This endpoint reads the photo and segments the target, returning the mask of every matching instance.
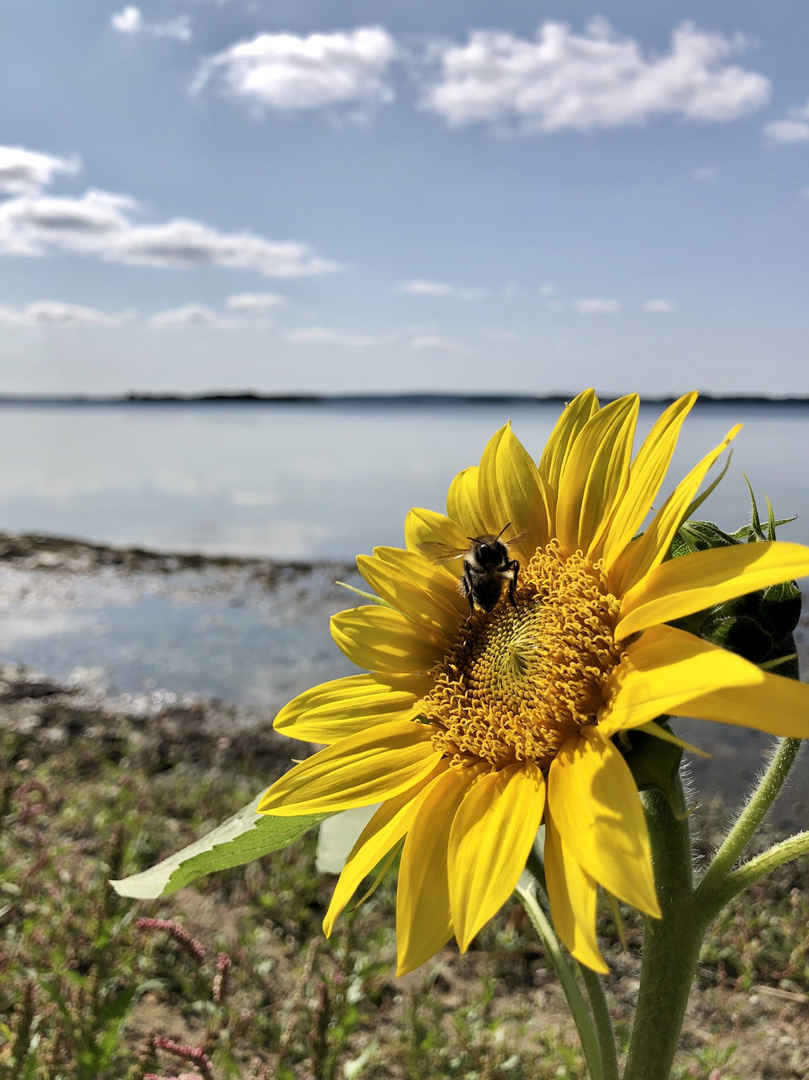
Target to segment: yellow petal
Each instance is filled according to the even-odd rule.
[[[616,638],[625,638],[638,631],[659,623],[669,622],[695,612],[768,586],[809,575],[809,546],[779,541],[766,541],[694,552],[666,562],[654,568],[625,595],[621,607],[621,618],[616,628]]]
[[[741,428],[739,424],[728,433],[723,441],[701,460],[677,486],[651,521],[642,536],[630,543],[622,550],[617,546],[613,548],[611,559],[605,561],[610,589],[616,595],[622,595],[628,591],[667,556],[674,535],[707,473]]]
[[[580,433],[567,459],[561,476],[557,507],[557,533],[564,555],[580,550],[584,553],[595,552],[615,506],[625,491],[628,481],[632,443],[639,405],[637,395],[629,395],[611,403],[594,415]]]
[[[416,968],[436,953],[452,936],[447,863],[449,835],[456,811],[469,785],[477,774],[475,769],[449,769],[432,782],[426,790],[417,815],[409,830],[402,855],[397,896],[397,975],[402,975]]]
[[[329,744],[380,723],[409,718],[413,712],[413,706],[433,685],[429,676],[368,674],[364,673],[323,683],[299,695],[280,710],[274,721],[274,728],[285,735],[307,742]]]
[[[410,551],[421,553],[425,545],[433,547],[438,545],[450,550],[466,550],[469,544],[467,535],[457,522],[437,512],[421,508],[413,508],[407,515],[404,529],[406,546]],[[462,572],[462,567],[460,563],[446,563],[446,568],[459,578]]]
[[[445,771],[448,766],[440,760],[432,772],[412,787],[383,803],[368,823],[351,851],[335,888],[330,905],[323,922],[323,929],[326,937],[330,936],[337,918],[351,898],[360,884],[407,833],[418,811],[424,790],[433,779],[436,771]]]
[[[450,902],[455,932],[461,951],[465,951],[478,931],[500,908],[511,895],[523,870],[541,821],[545,803],[545,784],[542,774],[533,763],[525,761],[481,776],[468,790],[455,817],[449,841],[449,868]]]
[[[596,914],[597,886],[595,881],[578,863],[562,840],[551,814],[546,812],[544,858],[546,885],[554,928],[558,937],[577,960],[596,971],[606,975],[609,970],[599,951],[596,935]]]
[[[608,677],[602,692],[605,704],[599,716],[599,729],[606,738],[620,731],[638,727],[662,715],[677,713],[689,700],[728,686],[750,686],[760,681],[761,671],[739,656],[675,628],[663,625],[651,628],[627,648],[619,664]]]
[[[603,541],[603,555],[606,566],[610,565],[612,554],[621,551],[637,532],[651,508],[663,481],[672,457],[682,425],[698,396],[696,392],[691,392],[673,403],[658,419],[632,462],[627,490],[617,507]]]
[[[679,708],[679,715],[757,729],[778,737],[809,738],[809,685],[792,679],[754,669],[759,672],[760,679],[755,685],[742,687],[736,686],[715,691],[692,699]]]
[[[357,557],[357,566],[364,579],[380,597],[433,636],[440,635],[447,643],[453,639],[464,616],[464,610],[454,577],[444,569],[413,552],[403,551],[399,567],[391,561],[377,557],[376,548],[373,557],[361,555]]]
[[[410,721],[394,721],[339,741],[292,768],[265,793],[258,805],[258,812],[282,816],[301,816],[313,813],[329,813],[383,801],[396,795],[415,784],[430,772],[439,756],[433,747],[426,726]]]
[[[457,613],[465,619],[468,614],[468,605],[458,588],[457,574],[450,567],[446,561],[437,562],[432,558],[404,549],[389,547],[376,547],[373,556],[393,568],[407,578],[430,592],[436,603],[449,612]]]
[[[492,532],[494,523],[488,521],[484,516],[479,497],[479,468],[474,466],[461,471],[451,482],[447,497],[447,511],[449,518],[458,523],[465,537],[465,543],[468,547],[469,538],[483,535]],[[499,531],[500,526],[493,531]]]
[[[343,611],[331,617],[331,630],[333,639],[346,656],[358,667],[378,672],[397,673],[426,672],[446,654],[448,644],[443,637],[417,628],[410,619],[396,611],[382,607],[371,605]]]
[[[484,519],[491,524],[490,532],[496,536],[510,523],[503,538],[510,550],[523,564],[527,563],[538,547],[546,544],[549,538],[548,514],[545,495],[537,468],[526,450],[512,432],[510,425],[506,425],[489,441],[482,456],[479,479],[479,495]],[[514,543],[509,542],[509,536],[518,536]]]
[[[599,410],[599,404],[593,389],[587,389],[567,404],[555,426],[543,452],[538,468],[548,500],[549,521],[555,521],[560,480],[565,463],[580,432],[590,419]]]
[[[655,892],[647,827],[632,774],[619,751],[594,728],[583,728],[579,735],[568,740],[551,764],[548,782],[549,807],[562,838],[581,867],[615,896],[644,912],[659,917],[660,913]]]

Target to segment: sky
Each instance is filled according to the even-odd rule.
[[[691,387],[716,393],[809,394],[809,75],[806,10],[801,0],[541,2],[521,0],[145,0],[136,4],[96,0],[5,0],[0,18],[0,393],[337,392],[573,393],[591,384],[601,393],[678,394]]]

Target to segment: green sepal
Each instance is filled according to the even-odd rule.
[[[697,612],[677,621],[674,625],[737,654],[779,675],[798,678],[798,668],[793,632],[799,621],[801,612],[801,594],[795,582],[784,582]],[[771,505],[767,499],[768,513],[766,523],[762,522],[749,480],[745,477],[751,497],[751,522],[732,533],[727,533],[711,522],[685,521],[674,536],[669,554],[672,559],[692,552],[738,544],[776,540],[776,528],[794,519],[776,519]]]
[[[682,747],[639,730],[632,730],[619,733],[616,740],[631,771],[639,791],[655,789],[661,792],[666,800],[673,815],[679,820],[688,815],[678,777],[683,752]],[[656,723],[665,730],[670,731],[666,717],[659,717]]]
[[[676,558],[683,555],[718,547],[732,546],[738,542],[732,535],[725,532],[716,525],[710,522],[698,521],[686,521],[681,524],[672,541],[669,553],[669,558]]]

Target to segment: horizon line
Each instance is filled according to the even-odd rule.
[[[282,404],[294,405],[315,404],[323,405],[356,404],[510,404],[514,403],[565,404],[577,396],[574,392],[553,391],[546,394],[481,392],[419,391],[331,392],[280,392],[266,393],[248,390],[230,391],[215,390],[191,392],[151,392],[129,391],[118,394],[67,393],[0,393],[0,405],[96,405],[100,406],[172,404],[183,405],[212,404]],[[698,402],[717,404],[758,404],[809,405],[809,395],[728,394],[700,391]],[[665,405],[677,400],[678,395],[662,394],[640,395],[641,403]],[[598,394],[603,401],[611,401],[623,395]]]

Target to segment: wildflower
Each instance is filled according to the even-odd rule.
[[[567,405],[537,466],[506,425],[488,442],[479,466],[460,472],[449,489],[447,515],[414,508],[405,524],[406,549],[383,547],[358,558],[359,569],[380,602],[340,613],[331,620],[334,640],[364,673],[326,683],[299,696],[277,715],[276,729],[300,740],[328,745],[292,770],[264,794],[257,809],[274,815],[295,816],[381,803],[347,859],[323,925],[327,934],[365,876],[402,843],[396,917],[399,975],[419,966],[455,935],[462,952],[513,891],[542,823],[547,886],[555,929],[574,957],[597,971],[606,971],[595,936],[597,886],[651,916],[659,916],[646,823],[632,774],[613,738],[635,728],[672,740],[654,719],[669,713],[758,728],[780,736],[809,737],[809,687],[763,670],[729,652],[667,623],[770,584],[809,574],[809,547],[773,541],[704,550],[665,561],[674,535],[709,468],[735,435],[737,427],[682,480],[644,527],[696,393],[680,398],[661,415],[633,460],[632,447],[639,402],[633,394],[601,408],[590,390]],[[465,550],[473,538],[502,533],[518,568],[513,597],[506,588],[491,611],[471,610],[459,589],[463,560],[435,561],[436,545]]]

